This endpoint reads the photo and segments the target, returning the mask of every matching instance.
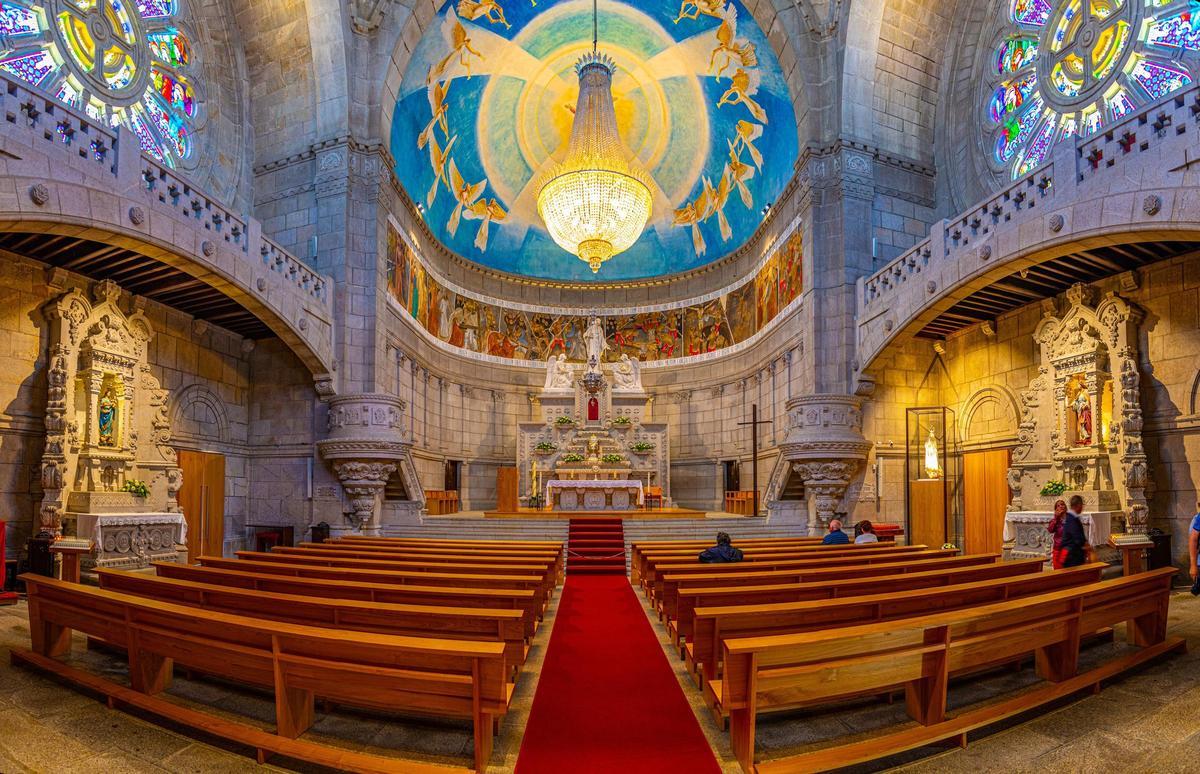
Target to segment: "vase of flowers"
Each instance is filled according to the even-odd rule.
[[[150,492],[148,486],[144,481],[133,479],[128,479],[122,486],[122,491],[132,494],[137,497],[142,498],[148,497]]]
[[[629,446],[632,452],[643,455],[653,452],[656,447],[654,443],[643,441],[639,441]]]
[[[613,453],[608,453],[601,456],[601,461],[606,464],[618,464],[624,461],[624,459],[621,455]]]
[[[558,448],[557,444],[547,441],[543,441],[536,444],[534,448],[535,453],[542,455],[548,455],[554,453]]]

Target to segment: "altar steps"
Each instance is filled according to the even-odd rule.
[[[569,526],[567,574],[624,574],[626,570],[623,519],[589,519],[571,519]]]

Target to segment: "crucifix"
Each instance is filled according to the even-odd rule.
[[[737,426],[749,426],[751,430],[752,450],[752,486],[753,490],[752,507],[752,515],[759,516],[758,458],[758,427],[762,425],[773,424],[773,420],[758,420],[758,407],[756,403],[751,406],[751,420],[747,422],[739,422]]]

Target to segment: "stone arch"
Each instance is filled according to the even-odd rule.
[[[1019,408],[1016,398],[1008,388],[1001,386],[992,386],[979,389],[964,403],[961,415],[961,437],[964,444],[976,444],[1015,438],[1019,413]]]
[[[208,387],[200,384],[193,384],[175,392],[170,413],[174,437],[182,439],[212,441],[227,443],[231,440],[229,414],[224,401]]]
[[[1197,371],[1196,375],[1193,380],[1189,393],[1188,406],[1188,415],[1193,416],[1200,414],[1200,371]]]

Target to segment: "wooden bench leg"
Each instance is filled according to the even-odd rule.
[[[1158,610],[1129,621],[1127,625],[1127,639],[1133,644],[1139,647],[1145,647],[1163,642],[1166,638],[1168,617],[1167,612],[1167,601],[1164,600]]]
[[[160,693],[170,686],[173,673],[173,659],[141,650],[131,643],[128,653],[130,680],[132,689],[147,695],[154,695]]]
[[[53,658],[57,658],[68,655],[71,649],[72,630],[59,624],[44,620],[41,615],[36,600],[31,598],[29,608],[29,619],[31,642],[31,649],[38,654]]]
[[[735,756],[746,774],[751,774],[754,769],[755,733],[755,711],[751,708],[731,710],[729,714],[729,728],[731,745]]]
[[[1035,656],[1036,672],[1041,678],[1051,682],[1062,682],[1076,676],[1078,669],[1080,643],[1079,618],[1073,618],[1067,626],[1067,636],[1065,640],[1037,649]]]
[[[277,682],[275,691],[276,707],[276,734],[288,738],[297,738],[312,725],[315,713],[315,700],[313,692],[281,685]]]
[[[498,719],[484,713],[477,713],[474,719],[474,754],[475,770],[481,774],[486,771],[493,750],[494,729],[493,722]]]

